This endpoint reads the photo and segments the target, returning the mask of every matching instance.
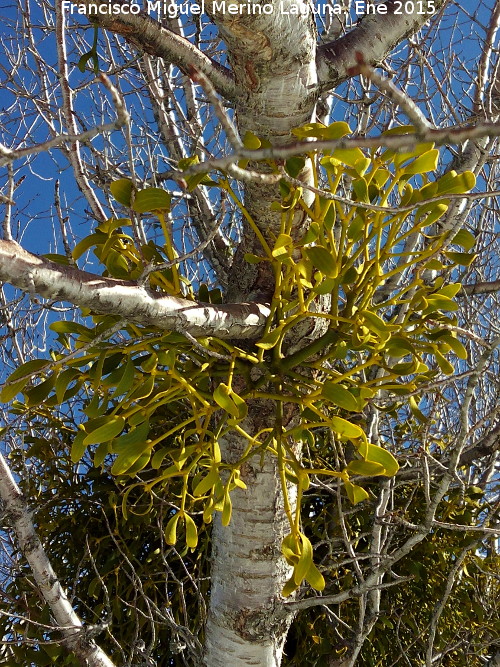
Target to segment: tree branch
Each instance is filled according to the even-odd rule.
[[[122,36],[135,47],[152,55],[163,58],[168,62],[174,64],[186,73],[190,66],[194,66],[209,78],[212,84],[218,92],[228,100],[235,100],[241,94],[234,82],[232,75],[228,69],[214,61],[203,53],[185,38],[162,26],[156,21],[144,13],[134,14],[122,12],[115,14],[104,14],[93,15],[89,10],[88,17],[96,20],[100,26]],[[80,0],[78,4],[87,6],[96,4],[95,0]],[[129,0],[114,0],[114,4],[129,5]],[[96,2],[108,9],[109,5],[107,1]]]
[[[106,75],[101,74],[97,77],[109,91],[112,97],[113,102],[117,112],[116,120],[108,123],[104,123],[80,133],[76,133],[76,125],[71,125],[75,133],[61,134],[41,143],[26,146],[13,149],[7,147],[0,143],[0,167],[10,164],[16,160],[26,156],[47,152],[52,148],[64,146],[66,144],[75,145],[83,142],[87,142],[106,133],[111,132],[122,127],[127,124],[129,117],[128,113],[117,91],[111,83]],[[100,220],[105,219],[104,212],[102,215],[93,207],[96,218]],[[82,191],[85,192],[85,187],[81,187]]]
[[[4,457],[0,453],[0,496],[4,509],[16,535],[22,552],[29,564],[38,587],[49,607],[57,624],[54,628],[61,632],[63,636],[62,642],[75,654],[82,664],[92,667],[114,667],[114,663],[109,658],[95,643],[93,639],[86,636],[85,630],[80,619],[73,609],[55,573],[35,530],[29,511]]]
[[[402,14],[395,14],[400,4],[392,0],[388,0],[385,4],[388,10],[387,14],[377,14],[364,16],[355,28],[344,36],[332,42],[319,46],[317,53],[317,68],[320,87],[322,93],[332,89],[351,76],[357,65],[356,54],[360,53],[365,63],[373,66],[380,64],[393,48],[402,41],[420,29],[431,17],[432,13],[418,13],[421,3],[413,3],[414,9],[413,13],[406,12],[404,7],[399,10]],[[444,6],[447,0],[437,0],[433,3],[436,13]],[[424,12],[427,6],[431,12],[432,3],[423,2]]]
[[[240,303],[217,306],[149,291],[134,282],[99,276],[73,267],[60,265],[28,252],[15,242],[0,240],[0,279],[32,294],[36,293],[53,300],[67,301],[75,305],[88,308],[97,313],[118,315],[124,319],[145,325],[153,325],[159,328],[197,336],[216,336],[223,339],[239,338],[244,339],[257,338],[263,334],[265,324],[270,312],[267,304],[257,303]]]
[[[494,293],[500,291],[500,280],[494,280],[496,281],[484,282],[478,282],[474,284],[463,285],[459,293],[458,292],[458,296],[466,295],[489,294]]]
[[[312,149],[316,151],[359,148],[363,149],[374,150],[381,148],[405,152],[414,150],[419,143],[426,142],[432,142],[437,147],[450,144],[456,145],[482,137],[495,137],[500,135],[500,122],[484,122],[474,125],[457,125],[439,129],[430,129],[425,134],[381,135],[370,137],[348,137],[332,140],[300,141],[284,146],[275,146],[260,148],[255,150],[244,148],[222,157],[209,159],[194,165],[183,171],[170,170],[159,174],[162,179],[184,179],[189,175],[205,173],[215,169],[226,170],[232,165],[243,159],[250,160],[285,160],[291,157],[306,153]]]

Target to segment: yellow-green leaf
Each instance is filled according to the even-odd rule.
[[[458,232],[452,240],[451,243],[455,245],[461,246],[465,251],[470,251],[474,245],[476,241],[476,239],[472,233],[466,229],[462,227]]]
[[[283,325],[277,327],[265,335],[260,341],[255,345],[265,350],[272,349],[279,341],[283,331]]]
[[[313,563],[313,551],[311,541],[304,535],[300,533],[301,545],[301,551],[299,559],[294,568],[294,573],[293,573],[295,582],[298,586],[303,581],[309,569]]]
[[[397,325],[391,325],[385,322],[382,318],[372,311],[363,310],[359,313],[363,318],[366,327],[384,342],[389,339],[391,330],[397,329]]]
[[[281,595],[285,598],[289,597],[292,594],[297,590],[298,586],[295,582],[293,575],[292,576],[289,580],[288,580],[283,588]]]
[[[441,203],[433,203],[432,205],[428,204],[421,207],[416,211],[415,215],[415,219],[417,222],[424,213],[428,212],[427,218],[420,223],[422,227],[426,227],[434,224],[437,220],[441,218],[448,209],[448,205]]]
[[[0,400],[6,403],[10,401],[18,395],[23,389],[28,382],[30,378],[26,378],[18,382],[15,382],[4,386],[0,394]]]
[[[67,390],[68,385],[77,377],[81,374],[75,369],[69,368],[60,373],[57,378],[55,385],[56,396],[58,403],[62,403]]]
[[[473,172],[469,171],[458,174],[452,170],[437,180],[438,189],[437,190],[437,194],[463,194],[474,188],[476,183],[476,178]]]
[[[318,591],[324,590],[325,586],[325,580],[323,576],[319,570],[313,562],[309,568],[305,575],[305,580],[309,583],[311,587]]]
[[[437,363],[443,373],[450,375],[454,373],[454,366],[436,349],[434,353],[436,358]]]
[[[407,356],[405,355],[411,354],[411,355],[415,354],[415,349],[412,343],[406,339],[402,337],[393,337],[385,344],[384,352],[389,356],[397,358]]]
[[[353,460],[348,464],[346,469],[348,473],[356,475],[371,476],[377,476],[385,474],[385,470],[384,466],[379,463],[374,462],[370,461],[358,460]]]
[[[149,434],[150,426],[148,421],[144,421],[135,428],[115,440],[113,444],[113,453],[122,454],[127,451],[130,447],[134,447],[140,443],[144,443]]]
[[[256,135],[251,132],[247,130],[243,138],[243,144],[246,149],[251,150],[258,150],[261,146],[261,141]]]
[[[337,264],[331,253],[325,248],[321,246],[313,246],[315,247],[304,248],[304,253],[306,256],[312,263],[323,275],[334,278],[336,275]]]
[[[439,149],[431,149],[418,157],[407,166],[404,168],[403,173],[410,175],[414,175],[434,171],[437,167],[439,155]]]
[[[34,359],[23,364],[18,368],[7,378],[7,382],[11,382],[19,378],[27,377],[27,379],[41,369],[48,365],[48,361],[41,359]]]
[[[289,251],[293,248],[293,240],[291,236],[287,234],[280,234],[277,239],[272,252],[272,257],[278,258],[289,255]]]
[[[85,432],[80,430],[78,432],[73,440],[71,447],[71,459],[73,463],[77,463],[83,456],[87,446],[83,443],[86,436]]]
[[[177,540],[177,525],[181,516],[179,512],[172,516],[168,521],[164,531],[166,543],[170,545],[175,545]]]
[[[444,295],[440,294],[431,294],[425,297],[426,306],[423,311],[423,314],[427,314],[438,310],[449,311],[456,311],[458,308],[458,304],[448,297]]]
[[[358,438],[362,437],[363,433],[362,429],[358,426],[338,416],[334,416],[329,419],[330,424],[332,429],[333,430],[340,435],[347,438]]]
[[[127,403],[133,400],[137,401],[142,398],[149,396],[152,392],[154,387],[154,382],[155,378],[151,374],[145,381],[143,376],[139,376],[137,384],[126,398]]]
[[[419,408],[416,399],[412,395],[409,399],[409,406],[412,413],[421,423],[425,423],[429,420],[427,418],[422,412]]]
[[[148,421],[145,421],[132,430],[128,433],[118,438],[113,444],[113,451],[117,456],[111,468],[112,475],[119,475],[124,474],[130,470],[136,463],[150,448],[150,444],[148,441],[148,437],[150,426]]]
[[[296,538],[293,534],[289,534],[283,539],[281,549],[283,554],[289,565],[295,566],[300,556]]]
[[[96,444],[108,441],[116,437],[123,430],[125,423],[124,417],[116,416],[108,419],[105,424],[94,430],[87,435],[84,441],[85,446]]]
[[[151,459],[151,455],[150,451],[146,451],[141,454],[131,465],[124,465],[125,470],[123,472],[132,477],[142,470],[149,463]],[[124,474],[121,472],[116,472],[113,474]]]
[[[332,153],[332,157],[336,159],[345,164],[354,168],[358,162],[358,161],[366,159],[364,153],[358,148],[354,148],[350,149],[337,149]],[[368,158],[368,164],[370,161]]]
[[[478,255],[475,253],[468,253],[451,251],[447,251],[442,253],[449,259],[456,264],[463,266],[469,266],[474,260]]]
[[[350,134],[351,132],[349,125],[343,121],[339,121],[327,126],[321,123],[307,123],[300,127],[292,129],[292,133],[299,138],[304,138],[313,137],[325,140],[334,140]]]
[[[196,548],[198,541],[198,533],[196,525],[194,521],[189,514],[185,514],[184,517],[185,523],[186,539],[186,543],[189,548]]]
[[[256,264],[267,260],[266,259],[265,257],[258,256],[251,253],[245,253],[244,256],[244,260],[249,263],[252,264]]]
[[[452,298],[460,291],[462,287],[462,283],[450,283],[440,288],[436,294],[443,295]]]
[[[47,379],[33,386],[25,392],[26,402],[27,406],[32,407],[30,406],[38,405],[44,401],[54,387],[56,377],[53,372]]]
[[[341,138],[351,133],[351,129],[347,122],[343,121],[335,121],[329,125],[326,129],[326,133],[323,135],[325,139],[329,140],[333,140]]]
[[[233,391],[231,391],[230,397],[236,407],[238,413],[236,417],[238,419],[244,419],[247,415],[248,411],[248,407],[245,400]]]
[[[222,513],[222,525],[225,526],[229,525],[231,517],[232,511],[232,502],[230,496],[227,491],[224,496],[224,499]]]
[[[227,385],[221,382],[215,390],[213,394],[214,399],[219,406],[224,410],[234,417],[239,417],[239,410],[231,398],[231,391]]]
[[[217,467],[212,467],[209,472],[196,486],[193,491],[193,496],[196,498],[203,496],[219,481],[219,472]]]
[[[354,505],[365,500],[369,498],[367,491],[360,486],[352,483],[348,481],[345,481],[344,484],[350,502]]]
[[[434,143],[426,143],[418,143],[413,150],[400,152],[398,151],[387,151],[383,154],[385,159],[389,155],[393,156],[393,162],[396,167],[399,167],[412,158],[417,157],[425,153],[434,147]],[[392,133],[392,130],[403,130],[404,126],[400,128],[393,128],[387,132],[382,133],[385,134]],[[408,134],[407,130],[403,131],[405,132],[395,131],[394,134]],[[410,126],[411,133],[414,133],[414,128]]]
[[[369,443],[366,441],[362,441],[361,445],[358,447],[358,451],[365,461],[375,462],[383,466],[385,470],[385,475],[390,477],[395,475],[399,469],[399,464],[392,454],[385,449],[376,445]]]
[[[157,450],[154,454],[151,460],[151,465],[153,469],[159,469],[162,464],[164,459],[168,454],[170,450],[166,446]]]
[[[102,443],[98,445],[94,452],[93,459],[94,467],[98,467],[102,465],[106,457],[109,453],[109,443]]]
[[[124,179],[119,179],[111,183],[110,190],[115,200],[126,207],[130,207],[132,194],[133,184],[130,179],[122,178]]]
[[[361,177],[354,180],[352,184],[352,188],[356,196],[357,201],[365,203],[370,203],[370,199],[369,194],[367,181]]]
[[[463,344],[456,338],[450,334],[441,338],[440,340],[444,340],[450,347],[457,356],[458,358],[463,359],[467,359],[467,351]]]
[[[339,384],[334,383],[330,381],[325,381],[322,390],[322,396],[336,405],[348,411],[359,412],[360,408],[359,404],[357,400],[350,391]]]
[[[154,211],[159,211],[166,212],[170,211],[171,195],[161,188],[150,187],[137,192],[132,208],[137,212],[142,213]]]
[[[134,378],[136,370],[131,358],[129,358],[126,364],[124,369],[123,374],[114,391],[110,398],[115,398],[124,394],[128,392],[132,385]]]

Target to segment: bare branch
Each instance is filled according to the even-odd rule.
[[[389,78],[381,76],[376,70],[363,62],[360,62],[357,68],[360,73],[370,80],[392,100],[396,106],[400,107],[415,127],[418,136],[425,135],[429,129],[433,129],[433,125],[427,120],[422,112],[409,96],[401,90],[399,90]]]
[[[153,324],[162,329],[186,332],[193,336],[216,336],[223,339],[238,338],[253,339],[262,335],[269,312],[268,304],[256,303],[241,303],[218,306],[190,301],[186,299],[151,292],[130,281],[102,277],[67,266],[62,266],[27,252],[13,241],[0,241],[0,279],[28,292],[34,291],[47,298],[66,301],[82,307],[86,307],[98,313],[106,313],[118,315],[126,320],[144,324]]]
[[[73,98],[74,96],[68,80],[68,63],[66,47],[66,22],[62,4],[58,2],[55,7],[56,17],[56,41],[58,61],[63,104],[63,113],[67,132],[76,135],[78,130],[74,112]],[[68,147],[68,157],[74,173],[77,184],[87,200],[96,219],[104,222],[106,216],[102,207],[84,172],[79,141],[71,141]],[[108,88],[112,85],[105,78],[104,81]]]
[[[178,66],[183,72],[187,73],[190,66],[194,66],[209,78],[216,90],[228,100],[235,100],[241,92],[235,84],[228,69],[215,62],[200,51],[185,38],[164,27],[144,13],[136,14],[121,12],[111,15],[106,12],[93,16],[90,12],[88,16],[97,20],[100,26],[122,36],[130,43],[141,50],[171,62]],[[82,0],[80,4],[88,6],[96,3],[91,0]],[[116,4],[129,5],[128,0],[116,0]],[[109,5],[101,0],[97,5]]]
[[[93,639],[87,637],[81,621],[69,603],[67,596],[58,579],[37,534],[24,500],[4,457],[0,453],[0,496],[6,512],[16,534],[20,547],[32,570],[37,584],[51,610],[57,624],[57,629],[63,634],[64,642],[75,654],[81,661],[91,667],[114,667],[114,663],[109,658],[95,643]]]
[[[430,142],[438,146],[449,145],[457,145],[474,138],[500,136],[500,122],[462,126],[453,126],[441,129],[431,129],[422,135],[409,134],[393,136],[382,136],[362,138],[347,138],[335,140],[323,140],[314,142],[314,151],[357,148],[371,149],[386,148],[394,150],[407,151],[414,150],[419,143]],[[241,149],[225,157],[207,160],[192,166],[184,172],[177,172],[173,170],[167,174],[162,174],[161,177],[182,178],[190,174],[205,173],[213,169],[227,170],[229,166],[242,159],[257,160],[275,159],[281,160],[306,153],[312,149],[312,142],[297,142],[285,147],[260,148],[255,150]]]
[[[423,2],[424,11],[420,14],[418,2],[413,5],[413,12],[402,11],[396,15],[399,3],[390,0],[385,3],[388,9],[387,14],[376,14],[363,17],[356,27],[346,35],[334,41],[320,46],[317,55],[317,65],[319,82],[322,92],[332,89],[351,76],[353,69],[357,66],[356,54],[361,53],[365,63],[372,65],[380,64],[396,44],[413,34],[418,30],[437,12],[446,4],[447,0],[437,0],[433,3]]]
[[[52,148],[62,146],[68,143],[73,144],[89,140],[106,133],[111,132],[125,125],[128,120],[128,114],[119,96],[107,77],[101,74],[99,78],[109,91],[113,93],[113,99],[117,112],[117,117],[115,121],[103,124],[77,134],[61,134],[51,139],[41,143],[16,149],[10,149],[0,143],[0,166],[6,165],[18,159],[26,156],[33,155],[48,151]]]

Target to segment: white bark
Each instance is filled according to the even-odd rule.
[[[114,667],[114,663],[109,658],[86,634],[82,622],[73,609],[55,573],[35,530],[29,511],[4,457],[0,453],[0,496],[5,514],[15,533],[21,550],[30,566],[38,588],[49,606],[55,621],[55,627],[63,636],[63,643],[77,656],[81,663],[90,667]]]
[[[103,277],[67,266],[60,265],[30,253],[13,241],[0,241],[0,279],[33,294],[38,294],[48,299],[66,301],[81,307],[89,308],[96,313],[117,315],[128,321],[154,325],[161,329],[171,330],[196,336],[216,336],[220,338],[257,338],[262,334],[269,311],[267,304],[255,303],[227,304],[222,306],[200,303],[181,298],[161,295],[149,291],[133,282]]]
[[[392,0],[382,3],[387,6],[387,14],[372,14],[364,16],[355,28],[344,36],[329,43],[322,45],[318,48],[317,69],[320,88],[323,93],[331,90],[344,80],[350,77],[358,64],[358,53],[366,64],[373,65],[380,64],[391,50],[399,43],[416,32],[444,6],[447,0],[437,0],[433,2],[413,3],[413,11],[407,11],[406,7],[398,9],[400,3],[396,3]],[[396,9],[401,13],[395,14]]]
[[[278,667],[281,663],[285,639],[293,614],[271,621],[282,604],[281,590],[292,572],[281,554],[281,542],[290,529],[283,507],[283,498],[276,459],[268,454],[261,460],[261,451],[243,466],[241,478],[247,485],[247,490],[235,489],[231,495],[233,510],[230,524],[225,527],[221,525],[220,514],[216,515],[213,528],[212,575],[209,618],[206,630],[206,647],[205,664],[209,667],[247,667],[251,665],[262,667]],[[221,442],[221,450],[225,461],[237,461],[247,443],[240,435],[232,434]],[[258,431],[255,420],[247,419],[244,425],[248,433]],[[253,409],[260,412],[260,420],[270,418],[271,414],[264,415],[267,407],[261,403]],[[294,506],[293,488],[289,499]]]
[[[309,121],[316,101],[316,89],[317,79],[315,59],[317,35],[312,14],[287,15],[291,10],[308,11],[306,0],[274,0],[272,13],[263,15],[242,13],[235,15],[224,12],[213,12],[213,2],[206,2],[207,12],[212,7],[211,14],[227,46],[229,58],[236,82],[245,93],[236,102],[238,124],[242,131],[249,129],[260,137],[274,139],[273,143],[288,142],[290,138],[290,129]]]

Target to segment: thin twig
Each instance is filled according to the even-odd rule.
[[[5,212],[3,224],[3,236],[4,240],[11,241],[13,240],[11,229],[11,217],[12,211],[14,190],[15,186],[14,181],[14,174],[12,164],[10,163],[7,168],[8,170],[8,195],[5,200]]]
[[[239,150],[243,145],[237,129],[224,108],[210,80],[199,70],[193,66],[189,69],[191,78],[195,83],[199,83],[213,107],[216,115],[222,126],[226,134],[227,139],[234,150]]]
[[[362,55],[358,53],[358,65],[357,69],[359,73],[363,75],[370,80],[381,90],[385,93],[390,100],[400,107],[413,124],[416,130],[418,136],[425,135],[429,129],[433,129],[433,125],[428,121],[413,100],[401,90],[397,88],[389,78],[381,76],[375,69],[364,62]]]

